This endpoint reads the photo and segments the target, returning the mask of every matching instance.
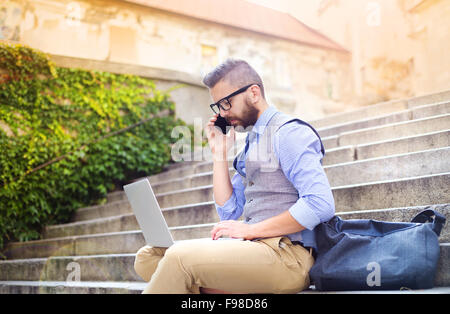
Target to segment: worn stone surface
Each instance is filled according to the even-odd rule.
[[[416,177],[446,172],[450,169],[449,165],[450,155],[450,147],[446,147],[437,149],[378,158],[351,162],[323,167],[332,187],[355,184],[406,178],[411,177]]]
[[[339,145],[352,145],[361,144],[410,136],[450,129],[450,114],[446,114],[433,117],[410,121],[403,122],[360,130],[345,132],[339,136]]]
[[[354,185],[332,188],[337,212],[344,211],[364,210],[425,205],[450,203],[450,173],[436,175],[405,179],[393,181],[388,181]]]
[[[358,160],[392,155],[397,154],[408,153],[443,147],[450,147],[450,130],[443,130],[445,131],[440,131],[404,137],[399,139],[393,139],[372,143],[357,145],[356,148],[356,155]]]

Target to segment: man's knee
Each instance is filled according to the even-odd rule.
[[[170,263],[174,263],[173,262],[177,263],[181,261],[186,259],[193,251],[183,243],[182,242],[173,245],[169,248],[167,250],[164,255],[164,260]]]
[[[159,262],[164,255],[166,248],[158,248],[149,246],[145,246],[138,250],[135,257],[134,266],[135,272],[146,282],[150,281],[152,275],[156,269]]]
[[[210,259],[205,259],[201,249],[198,247],[197,243],[193,242],[192,243],[187,241],[188,242],[180,242],[173,245],[165,251],[164,257],[161,262],[162,263],[161,267],[174,270],[179,269],[190,276],[195,275],[195,270],[200,265],[208,264],[210,261]]]

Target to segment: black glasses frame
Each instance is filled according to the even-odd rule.
[[[210,107],[214,113],[218,114],[219,112],[220,114],[220,109],[226,111],[230,110],[232,105],[231,106],[230,98],[231,98],[248,90],[251,86],[256,85],[260,87],[260,84],[252,84],[245,86],[240,89],[221,99],[217,102],[213,104],[210,105]],[[227,109],[224,108],[220,103],[224,101],[226,101],[230,107]],[[218,112],[213,108],[217,106],[218,110]]]

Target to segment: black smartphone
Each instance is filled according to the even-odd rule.
[[[227,134],[230,129],[231,125],[231,124],[228,123],[227,120],[219,115],[217,118],[217,119],[214,124],[214,125],[219,127],[222,131],[223,134]]]

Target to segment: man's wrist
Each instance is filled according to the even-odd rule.
[[[216,162],[223,162],[227,161],[227,154],[225,152],[221,152],[219,153],[214,153],[213,156],[213,161]]]
[[[252,240],[259,237],[258,235],[258,231],[257,224],[249,224],[248,232],[248,236],[246,237],[248,240]]]

